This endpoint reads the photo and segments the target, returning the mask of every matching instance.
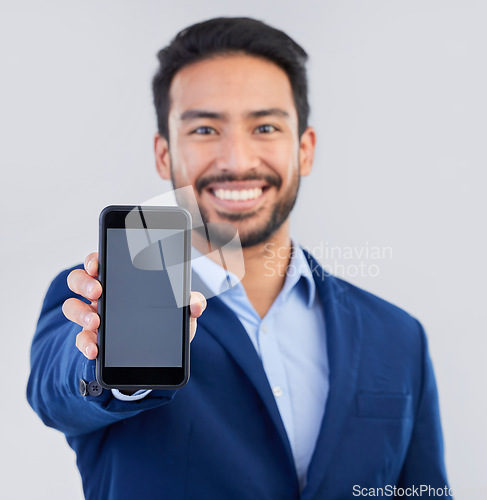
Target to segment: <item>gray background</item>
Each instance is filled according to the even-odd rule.
[[[0,8],[1,122],[2,281],[1,418],[1,498],[81,499],[82,493],[74,455],[59,432],[44,427],[25,401],[29,348],[43,296],[52,278],[61,270],[78,263],[97,246],[98,213],[107,204],[142,202],[169,187],[156,176],[152,148],[155,120],[151,102],[150,79],[156,67],[155,53],[180,29],[193,22],[219,15],[252,15],[289,32],[310,53],[312,123],[317,129],[318,143],[314,171],[303,183],[293,221],[293,236],[311,249],[349,246],[359,250],[375,246],[393,249],[382,259],[342,257],[345,278],[397,304],[419,318],[426,328],[439,386],[448,471],[453,488],[486,487],[485,468],[487,461],[485,336],[485,188],[487,108],[486,32],[487,2],[467,0],[342,0],[311,2],[249,0],[242,2],[84,1],[3,2]],[[354,276],[353,266],[361,263],[379,265],[364,276]]]

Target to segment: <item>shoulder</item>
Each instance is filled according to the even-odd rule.
[[[355,285],[341,278],[330,276],[330,279],[333,283],[337,291],[345,296],[349,302],[354,304],[362,314],[367,314],[373,317],[380,317],[384,322],[392,321],[396,323],[403,323],[410,326],[417,321],[410,313],[398,305]]]
[[[355,315],[371,340],[375,339],[379,342],[385,339],[398,341],[399,345],[406,343],[422,344],[424,340],[424,330],[418,319],[401,307],[385,299],[336,276],[329,274],[309,253],[305,252],[318,288],[327,299],[329,308],[332,304],[341,310]]]

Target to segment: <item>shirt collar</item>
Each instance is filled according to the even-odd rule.
[[[228,271],[208,257],[192,247],[192,265],[193,271],[197,273],[214,295],[219,295],[230,288],[235,287],[235,292],[242,286],[237,276],[230,271]],[[307,283],[307,295],[306,299],[307,307],[310,308],[314,301],[316,291],[316,287],[310,267],[302,249],[294,240],[291,240],[292,249],[290,262],[288,267],[284,284],[279,296],[281,301],[285,301],[292,289],[297,285],[301,278]]]
[[[199,276],[203,280],[214,296],[219,295],[230,288],[239,284],[240,280],[235,274],[227,270],[199,251],[196,248],[192,247],[192,268]]]
[[[307,284],[307,298],[306,296],[307,307],[310,308],[314,301],[316,290],[316,286],[311,269],[300,245],[293,240],[291,240],[292,248],[291,257],[281,294],[284,301],[290,292],[298,283],[302,278]]]

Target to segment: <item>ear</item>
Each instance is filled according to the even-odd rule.
[[[154,147],[156,164],[156,168],[159,174],[163,179],[167,180],[171,180],[171,168],[170,161],[169,148],[168,141],[157,132],[154,139]]]
[[[314,155],[316,140],[316,133],[312,127],[308,127],[303,133],[300,139],[299,154],[299,158],[300,176],[307,176],[311,171],[313,165]]]

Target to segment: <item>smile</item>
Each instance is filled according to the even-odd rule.
[[[237,190],[221,189],[217,189],[213,191],[214,196],[219,199],[222,200],[243,201],[255,199],[262,195],[263,189],[261,188],[256,188],[252,189],[243,189]]]
[[[220,210],[223,209],[227,211],[237,212],[251,210],[255,210],[264,203],[267,193],[270,189],[269,185],[262,181],[251,180],[253,181],[240,181],[222,182],[214,183],[205,190],[210,196],[213,202]]]

